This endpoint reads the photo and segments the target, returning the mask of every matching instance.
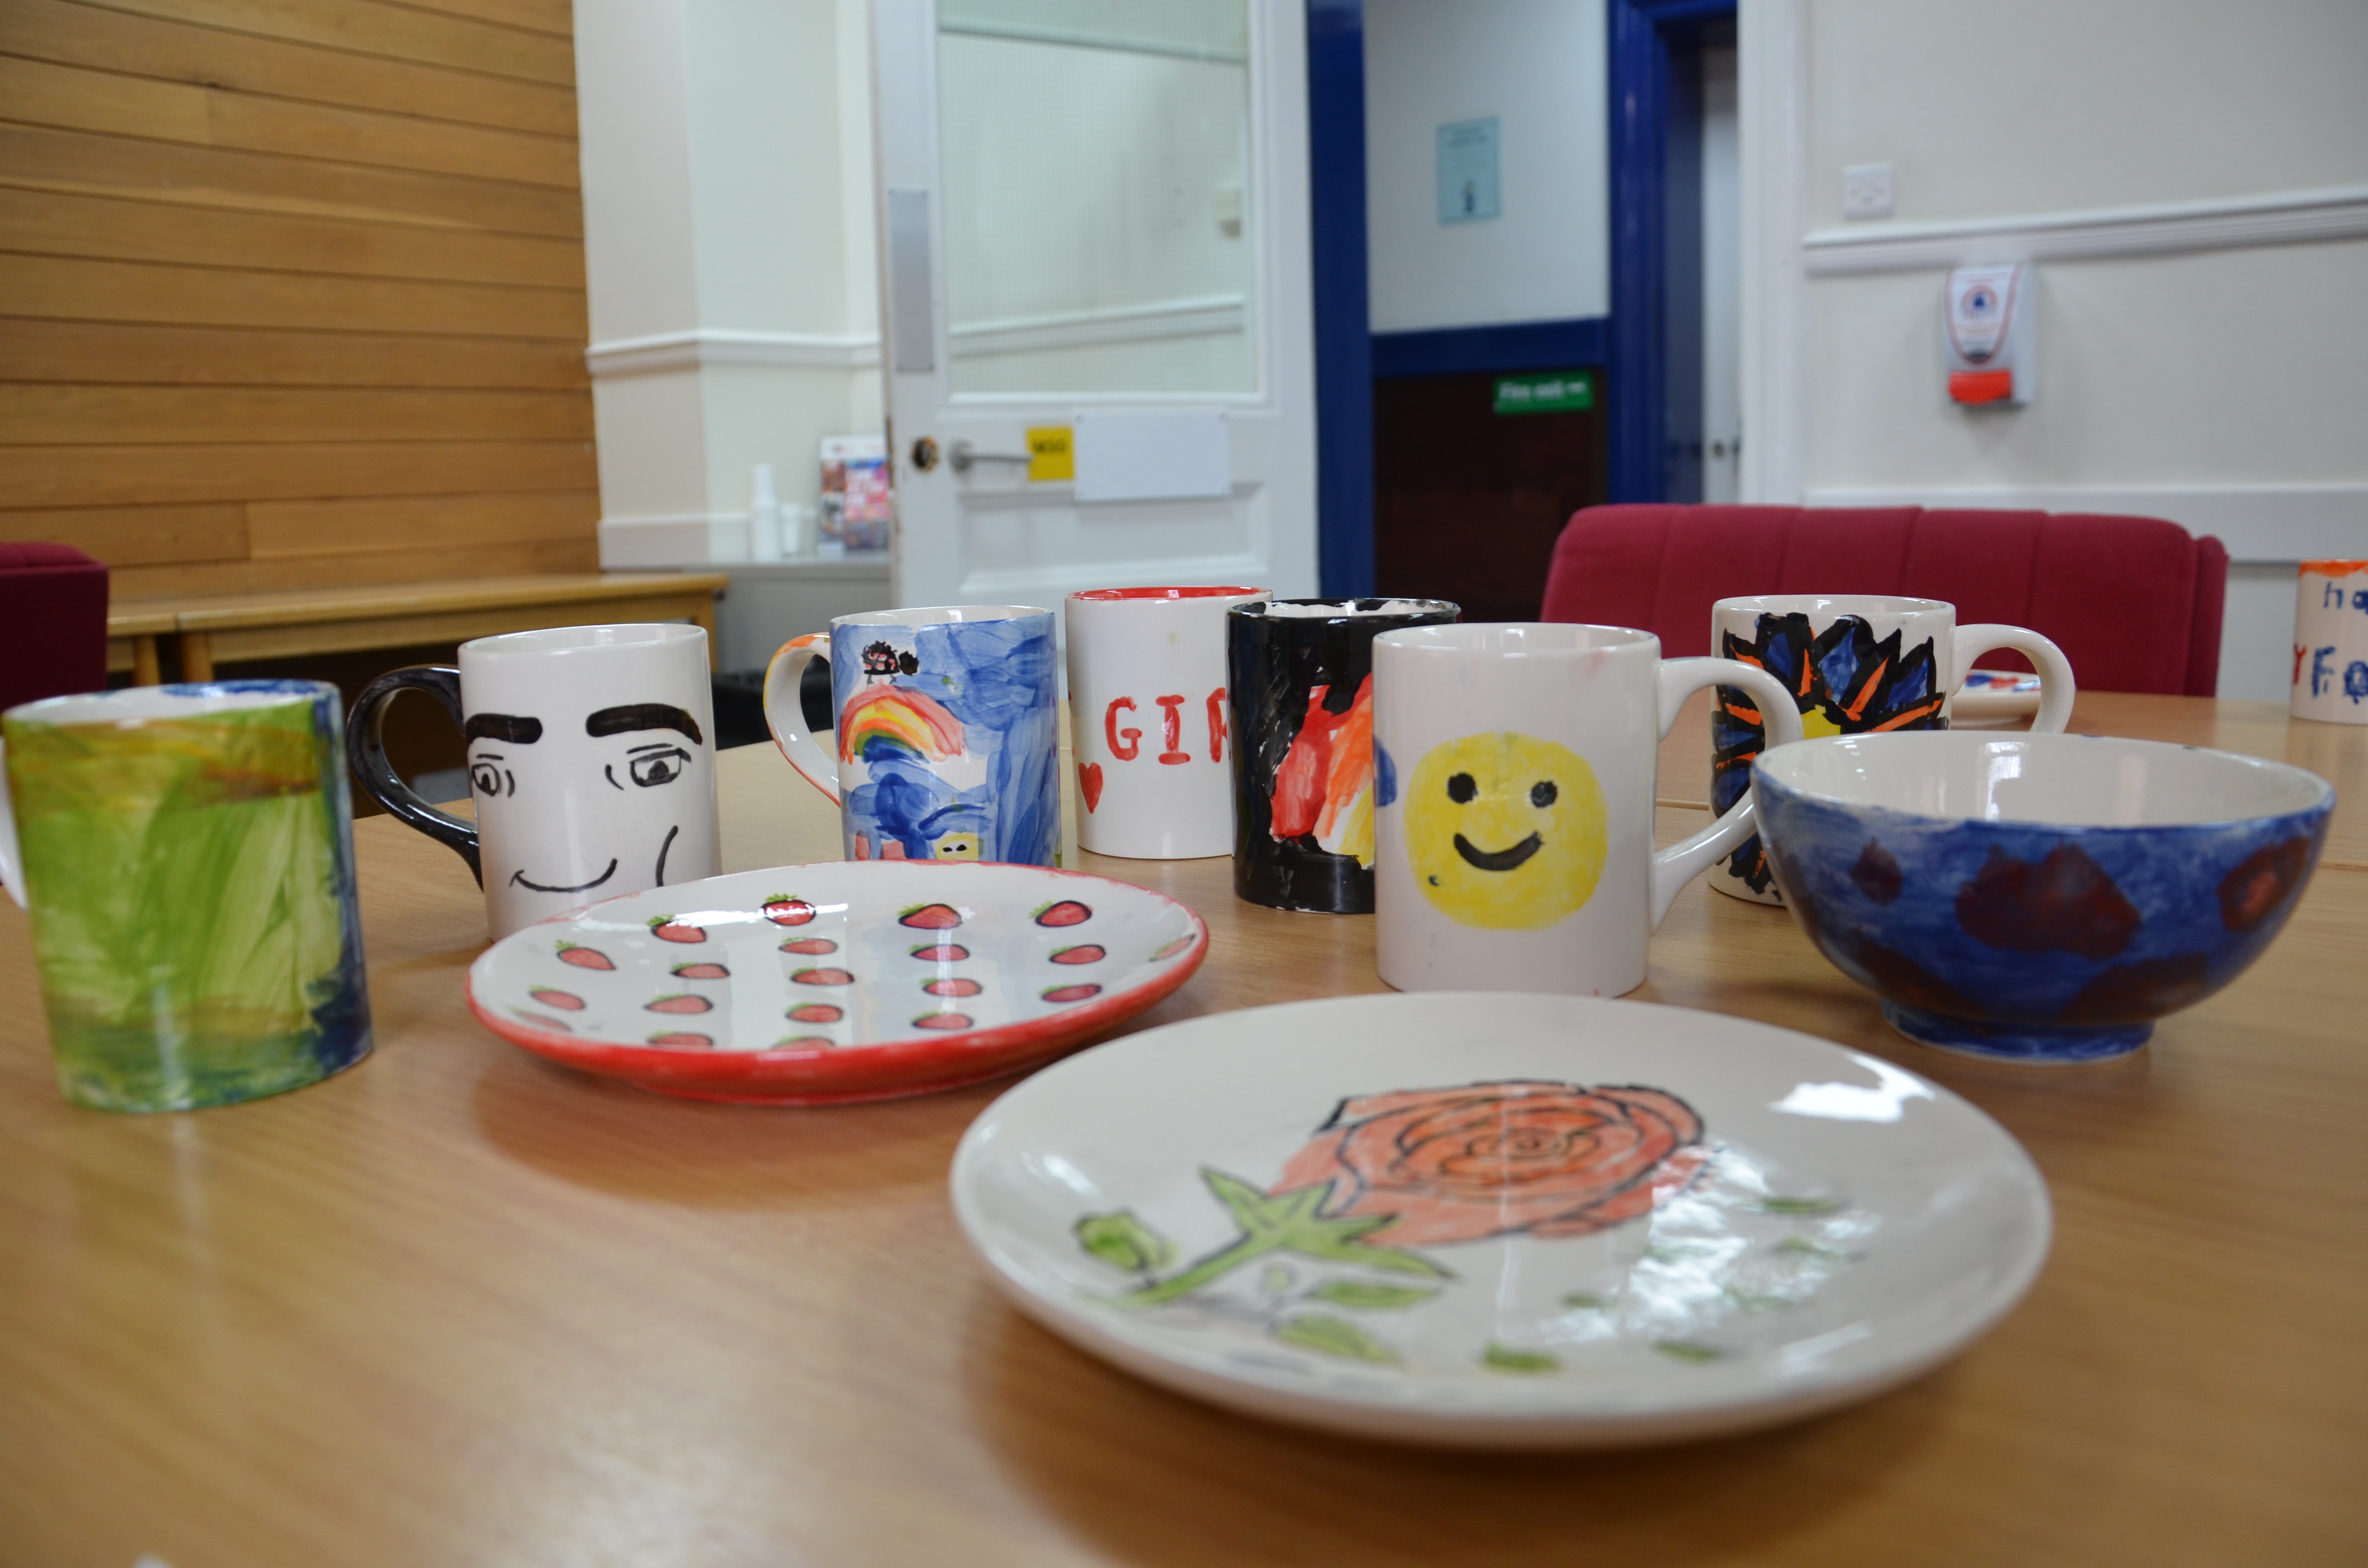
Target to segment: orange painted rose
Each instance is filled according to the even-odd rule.
[[[1689,1183],[1707,1158],[1700,1117],[1683,1101],[1661,1090],[1637,1086],[1581,1086],[1549,1081],[1517,1080],[1349,1098],[1285,1167],[1273,1194],[1334,1184],[1321,1212],[1330,1218],[1388,1216],[1395,1221],[1371,1238],[1394,1248],[1451,1244],[1520,1231],[1544,1237],[1577,1236],[1642,1216]]]

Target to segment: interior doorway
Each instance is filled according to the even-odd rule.
[[[1728,15],[1666,32],[1668,89],[1662,157],[1663,219],[1661,311],[1664,410],[1660,500],[1732,504],[1739,494],[1740,452],[1739,198],[1735,22]]]

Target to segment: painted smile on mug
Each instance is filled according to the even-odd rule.
[[[671,785],[685,778],[704,743],[699,721],[680,707],[660,703],[635,703],[600,709],[586,719],[586,734],[594,741],[610,743],[589,761],[609,786],[625,794]],[[521,794],[520,771],[526,773],[526,793],[531,798],[540,773],[547,776],[553,763],[573,769],[587,766],[583,754],[564,752],[535,766],[535,753],[525,750],[541,741],[545,729],[540,718],[480,712],[466,720],[472,782],[483,803],[517,797]],[[615,877],[622,859],[613,853],[605,869],[590,880],[572,884],[543,883],[529,878],[522,869],[512,871],[510,884],[536,892],[575,895],[599,888]],[[667,825],[655,852],[652,885],[664,885],[667,857],[681,829],[679,823]],[[636,739],[655,732],[674,732],[689,741],[689,749],[671,740]],[[656,831],[655,823],[618,824],[635,835]]]
[[[1418,763],[1405,792],[1404,833],[1409,869],[1426,902],[1461,925],[1496,929],[1536,929],[1554,925],[1586,903],[1593,893],[1607,857],[1607,812],[1591,766],[1565,745],[1511,731],[1463,736],[1433,747]]]

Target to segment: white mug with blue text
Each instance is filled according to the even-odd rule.
[[[460,646],[459,667],[419,666],[390,672],[363,689],[348,722],[346,737],[355,777],[388,812],[457,851],[480,878],[493,937],[593,902],[721,874],[707,633],[696,626],[652,623],[563,628],[477,639]],[[474,822],[450,816],[421,799],[393,771],[379,738],[384,706],[404,689],[418,689],[440,700],[466,735]]]

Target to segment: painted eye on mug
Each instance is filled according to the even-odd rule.
[[[1476,795],[1476,782],[1469,773],[1458,772],[1447,781],[1446,790],[1451,800],[1459,804],[1470,802]]]
[[[651,787],[670,783],[681,776],[689,760],[689,755],[680,749],[672,747],[634,756],[630,763],[631,775],[637,786]]]
[[[493,762],[481,760],[473,763],[471,769],[472,783],[477,792],[487,797],[497,797],[502,793],[503,777],[500,769]]]
[[[1534,783],[1529,794],[1532,805],[1541,809],[1552,806],[1557,799],[1559,792],[1556,785],[1552,779],[1543,779]]]

